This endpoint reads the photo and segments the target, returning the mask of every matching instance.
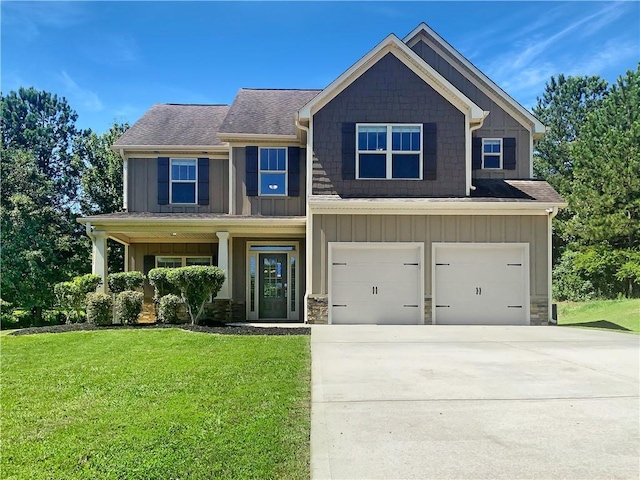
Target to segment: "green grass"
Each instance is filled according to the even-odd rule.
[[[581,302],[561,302],[558,307],[559,325],[566,326],[575,326],[610,329],[640,333],[640,299],[622,299],[620,300],[608,300]]]
[[[2,459],[0,476],[4,479],[195,479],[228,478],[290,479],[309,478],[310,390],[309,336],[235,336],[192,333],[176,329],[155,331],[100,331],[1,337],[2,360],[1,421]]]

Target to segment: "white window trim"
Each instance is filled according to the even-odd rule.
[[[482,169],[487,170],[499,170],[503,169],[503,138],[482,138]],[[494,142],[498,141],[500,145],[500,151],[499,155],[500,167],[485,167],[485,150],[484,152],[485,141],[489,141]],[[493,156],[497,155],[494,153],[489,153],[489,155]]]
[[[265,197],[288,197],[288,147],[260,147],[258,153],[258,195]],[[285,184],[284,193],[280,194],[271,194],[262,192],[262,183],[261,179],[263,171],[260,164],[261,154],[261,150],[268,150],[271,149],[283,149],[285,152],[285,170],[265,170],[264,173],[274,173],[279,174],[284,173],[285,180]]]
[[[423,124],[404,124],[382,123],[356,123],[355,135],[356,147],[356,180],[423,180],[423,153],[424,137]],[[420,127],[420,151],[393,150],[389,148],[392,144],[392,127]],[[385,127],[387,131],[387,150],[382,151],[362,150],[359,149],[359,139],[358,131],[360,126],[367,127]],[[396,178],[392,176],[393,154],[414,154],[419,153],[419,178]],[[363,154],[386,154],[386,178],[360,178],[360,155]]]
[[[209,260],[209,265],[213,265],[212,261],[213,257],[209,255],[210,256],[202,255],[174,255],[168,254],[170,255],[156,255],[155,260],[155,265],[158,269],[158,259],[161,258],[181,259],[181,266],[184,267],[186,266],[186,258],[205,258]],[[166,267],[169,268],[179,268],[177,267]]]
[[[198,160],[195,158],[171,157],[169,164],[169,203],[173,205],[196,205],[198,202]],[[172,197],[172,187],[173,183],[195,183],[195,195],[194,202],[186,202],[174,203]],[[186,160],[195,162],[195,180],[173,180],[173,174],[172,165],[175,160],[179,160],[182,161]]]

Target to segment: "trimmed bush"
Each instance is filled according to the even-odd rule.
[[[85,318],[83,311],[86,307],[86,297],[88,293],[93,293],[101,282],[101,276],[93,274],[88,274],[75,277],[72,281],[59,283],[54,286],[54,292],[60,311],[65,315],[66,323],[79,322],[83,322]]]
[[[86,314],[87,322],[99,325],[108,325],[112,324],[112,304],[113,304],[111,295],[99,292],[88,293],[86,297],[87,310]]]
[[[160,323],[174,324],[180,323],[179,311],[183,303],[180,297],[169,293],[161,298],[159,304],[157,318]]]
[[[148,272],[148,278],[149,282],[154,288],[154,293],[153,300],[156,305],[159,303],[161,298],[169,294],[179,294],[179,290],[171,284],[167,277],[167,276],[172,269],[168,268],[154,268]]]
[[[115,303],[115,322],[123,324],[136,324],[139,316],[142,311],[144,297],[143,293],[135,291],[128,290],[120,293],[116,296]]]
[[[138,271],[131,271],[129,272],[125,272],[115,273],[108,276],[108,286],[111,293],[117,294],[126,291],[136,290],[142,287],[145,277],[143,273]]]
[[[73,281],[78,287],[83,297],[88,293],[94,292],[101,283],[101,277],[96,274],[85,274],[85,275],[74,277]]]
[[[196,324],[203,312],[205,303],[212,297],[216,296],[225,280],[225,274],[223,270],[214,266],[190,266],[186,267],[169,269],[166,275],[167,280],[174,286],[179,289],[182,300],[185,304],[188,313],[191,319],[191,325]]]

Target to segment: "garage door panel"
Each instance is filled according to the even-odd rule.
[[[440,245],[435,248],[434,308],[436,324],[526,324],[528,293],[525,291],[527,270],[525,248],[518,245],[457,245]]]
[[[332,249],[330,295],[332,323],[417,324],[423,322],[422,277],[422,250],[416,245],[387,244],[386,246],[357,245],[334,245]]]

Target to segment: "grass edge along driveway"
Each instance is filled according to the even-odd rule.
[[[156,331],[103,331],[2,337],[1,439],[2,445],[1,473],[3,479],[87,478],[114,479],[190,478],[273,478],[309,478],[310,378],[309,336],[241,336],[200,334],[174,329]]]

